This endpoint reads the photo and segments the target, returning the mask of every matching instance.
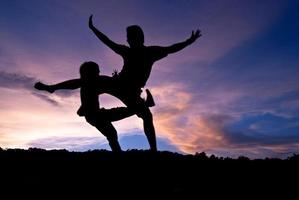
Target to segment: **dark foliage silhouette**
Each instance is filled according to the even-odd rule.
[[[115,153],[104,150],[99,150],[83,152],[69,152],[65,150],[52,150],[48,151],[41,149],[31,148],[27,150],[15,149],[0,150],[0,157],[1,183],[8,185],[13,184],[14,188],[18,186],[28,187],[31,192],[35,193],[37,190],[46,191],[50,194],[58,191],[68,195],[80,193],[85,195],[94,194],[104,197],[101,195],[119,195],[129,197],[137,195],[139,199],[154,198],[172,195],[176,197],[186,198],[190,195],[197,197],[205,195],[212,197],[219,194],[231,196],[241,194],[246,196],[256,192],[267,192],[266,188],[270,187],[272,192],[276,190],[281,191],[284,186],[288,186],[290,191],[292,185],[296,186],[296,181],[299,177],[298,169],[299,165],[299,155],[295,155],[284,160],[272,158],[251,160],[245,157],[235,159],[212,156],[208,156],[204,153],[198,153],[194,155],[185,155],[169,152],[157,152],[132,150],[115,154]]]

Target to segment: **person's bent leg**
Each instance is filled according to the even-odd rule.
[[[121,150],[121,148],[118,141],[117,131],[116,130],[112,124],[111,122],[107,122],[107,121],[104,122],[100,119],[102,118],[94,118],[94,116],[90,117],[91,116],[85,116],[87,122],[93,126],[94,126],[106,137],[113,152],[120,152]]]
[[[103,123],[96,125],[96,128],[106,137],[108,141],[112,151],[115,152],[120,152],[122,151],[118,141],[117,131],[116,130],[112,124],[113,123],[108,122],[107,123]]]

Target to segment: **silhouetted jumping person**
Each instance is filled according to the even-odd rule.
[[[77,112],[79,116],[85,116],[86,121],[93,126],[95,126],[107,139],[112,150],[112,151],[117,152],[121,151],[121,148],[118,142],[117,132],[111,122],[120,120],[131,116],[135,114],[132,110],[130,110],[125,107],[120,107],[108,109],[100,108],[99,106],[98,95],[105,93],[110,93],[112,88],[114,88],[114,81],[111,77],[107,76],[99,75],[99,68],[97,64],[93,62],[86,62],[81,65],[80,70],[80,79],[75,79],[62,82],[57,84],[51,85],[47,85],[40,82],[35,84],[35,88],[39,90],[44,90],[52,93],[57,90],[64,89],[75,89],[80,88],[81,106]],[[144,100],[145,104],[148,102]]]
[[[174,44],[170,46],[163,47],[159,46],[144,46],[144,35],[142,30],[139,26],[135,25],[127,27],[127,41],[130,46],[121,45],[114,42],[93,26],[92,14],[89,19],[89,27],[96,35],[100,40],[123,58],[124,64],[120,73],[115,72],[113,78],[105,76],[107,81],[103,84],[102,78],[98,78],[94,79],[96,87],[102,92],[99,93],[106,93],[114,96],[121,100],[126,105],[130,115],[133,113],[143,119],[144,131],[147,137],[151,151],[157,151],[155,131],[153,123],[153,118],[149,107],[153,106],[154,102],[150,93],[149,90],[146,90],[148,97],[147,101],[140,97],[143,88],[148,80],[154,62],[163,58],[170,54],[181,50],[192,43],[201,36],[199,29],[196,32],[192,31],[191,37],[182,42]],[[80,79],[67,80],[62,84],[57,84],[62,87],[59,89],[75,89],[81,87],[82,83]]]
[[[153,66],[154,62],[159,60],[165,57],[169,54],[177,52],[181,50],[196,41],[201,35],[200,30],[193,31],[190,37],[185,41],[164,47],[158,46],[144,46],[144,37],[143,30],[137,25],[127,27],[127,41],[129,46],[118,44],[111,40],[94,26],[91,15],[89,19],[89,27],[100,40],[111,49],[122,57],[124,62],[123,67],[120,73],[116,72],[114,77],[115,83],[115,90],[111,94],[118,98],[131,110],[139,117],[143,119],[144,131],[147,137],[151,151],[157,151],[155,131],[154,127],[152,114],[148,106],[145,105],[144,100],[140,97],[142,90],[141,90],[146,84]],[[150,95],[149,91],[146,92]]]

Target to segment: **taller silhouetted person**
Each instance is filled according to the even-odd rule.
[[[144,127],[144,131],[147,137],[151,151],[157,151],[156,138],[152,114],[149,108],[144,104],[144,100],[140,96],[143,88],[146,84],[151,72],[154,62],[159,60],[165,57],[169,54],[177,52],[181,50],[196,41],[201,35],[200,30],[193,31],[190,37],[185,41],[168,46],[163,47],[161,46],[144,46],[144,33],[140,26],[134,25],[127,27],[127,41],[129,46],[118,44],[110,39],[93,25],[92,14],[89,19],[89,27],[100,40],[111,49],[122,57],[124,62],[123,67],[119,74],[117,72],[114,77],[118,88],[115,96],[125,103],[129,109],[131,109],[136,113],[138,117],[142,118]]]

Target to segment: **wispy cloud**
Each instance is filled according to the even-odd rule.
[[[59,102],[58,102],[55,100],[51,98],[47,95],[41,94],[43,93],[32,92],[33,95],[41,99],[42,100],[47,102],[55,106],[59,106]]]
[[[153,92],[156,97],[159,107],[159,108],[155,110],[155,123],[159,133],[169,139],[172,143],[177,145],[183,152],[193,153],[197,151],[203,150],[206,148],[214,146],[219,146],[219,143],[223,143],[221,132],[222,127],[226,118],[223,116],[214,116],[214,119],[209,120],[208,116],[201,115],[195,110],[197,106],[191,103],[192,95],[184,90],[187,85],[174,84],[170,86],[162,86],[153,89]]]
[[[75,150],[73,151],[80,150],[84,150],[95,149],[91,147],[100,146],[106,143],[106,142],[103,138],[97,137],[50,137],[48,138],[43,138],[34,140],[27,144],[27,146],[48,149],[62,149]]]
[[[34,83],[36,83],[38,80],[36,78],[28,76],[24,74],[15,73],[11,73],[4,71],[0,71],[0,87],[14,89],[21,89],[32,90]]]
[[[55,93],[55,95],[45,94],[43,93],[45,92],[38,91],[34,88],[34,84],[39,81],[37,78],[20,73],[11,73],[4,71],[0,71],[0,88],[8,89],[23,90],[28,91],[33,95],[55,106],[56,106],[60,105],[59,101],[55,99],[55,96],[62,97],[62,98],[69,97],[75,94],[75,92],[70,90],[62,90]]]
[[[224,151],[231,152],[224,155],[236,156],[241,154],[255,157],[267,155],[270,156],[278,155],[289,154],[291,150],[298,153],[299,149],[295,148],[299,142],[299,134],[295,131],[299,129],[296,123],[297,118],[285,118],[282,116],[274,116],[270,113],[265,115],[266,112],[262,110],[251,113],[252,106],[246,107],[247,102],[243,102],[246,109],[239,113],[239,108],[243,107],[240,101],[243,97],[242,94],[236,96],[224,95],[222,94],[212,102],[208,99],[199,101],[192,101],[195,95],[191,92],[187,92],[188,85],[177,83],[156,87],[152,89],[157,102],[158,108],[154,109],[155,117],[155,123],[160,136],[166,137],[182,151],[189,153],[204,151],[211,153],[217,153],[223,155]],[[290,145],[293,146],[292,150],[286,148]],[[256,149],[261,149],[260,155]],[[268,110],[276,109],[272,107]],[[237,102],[238,106],[234,107]],[[208,93],[205,95],[212,95]]]
[[[109,144],[105,138],[101,137],[61,137],[57,136],[55,137],[49,137],[33,140],[26,144],[26,147],[34,147],[46,149],[67,149],[73,151],[84,151],[98,149],[106,149],[110,150]],[[130,135],[123,135],[119,137],[119,142],[123,150],[132,149],[141,149],[150,148],[147,141],[145,135],[128,134]],[[157,142],[160,150],[176,151],[179,152],[179,150],[166,139],[164,138],[157,137]]]

